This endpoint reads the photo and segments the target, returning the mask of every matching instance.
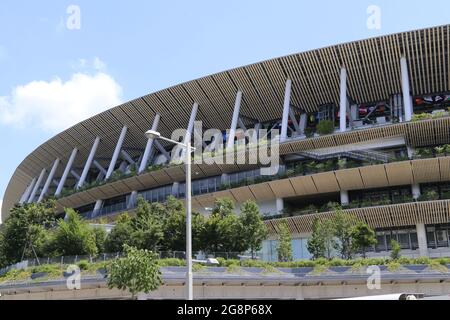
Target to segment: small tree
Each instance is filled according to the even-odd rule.
[[[400,244],[396,241],[392,239],[390,243],[391,247],[391,252],[390,256],[392,260],[398,260],[400,257],[401,248]]]
[[[109,253],[114,253],[121,252],[124,244],[130,245],[132,240],[131,235],[133,231],[131,224],[131,219],[127,213],[122,213],[118,218],[115,226],[107,236],[105,243],[105,251]]]
[[[97,247],[97,252],[100,253],[104,253],[105,251],[105,244],[107,235],[105,229],[100,227],[96,227],[92,230],[94,235],[96,247]]]
[[[251,252],[252,258],[253,260],[255,256],[255,252],[261,250],[262,246],[262,241],[267,238],[268,230],[261,217],[257,204],[253,201],[247,201],[242,205],[241,210],[240,220],[243,227],[242,232],[243,239],[246,246]]]
[[[353,254],[352,235],[353,226],[355,225],[356,221],[355,217],[347,214],[343,213],[342,208],[338,207],[335,210],[335,215],[332,220],[333,222],[333,226],[335,231],[334,235],[336,239],[335,240],[335,248],[339,253],[343,259],[351,259]]]
[[[92,229],[87,222],[80,217],[73,209],[66,209],[66,214],[67,218],[66,221],[60,220],[54,235],[54,247],[57,254],[69,256],[74,255],[96,255],[98,252],[95,235]]]
[[[363,258],[366,258],[366,254],[367,248],[376,244],[377,242],[376,235],[373,229],[370,228],[367,224],[359,221],[352,231],[352,239],[353,245],[355,250],[361,250],[362,252]]]
[[[281,224],[280,223],[279,230],[280,228],[279,238],[279,242],[277,250],[278,252],[278,257],[279,261],[284,262],[288,262],[293,260],[292,247],[292,238],[290,232],[286,223],[285,222]]]
[[[155,250],[164,238],[163,227],[166,217],[166,211],[163,204],[157,203],[150,203],[141,197],[139,197],[136,212],[136,217],[131,220],[133,232],[131,236],[132,240],[132,245],[140,249],[144,249]]]
[[[157,263],[157,258],[156,254],[147,250],[141,250],[125,245],[124,246],[125,257],[113,261],[108,269],[108,287],[111,289],[115,287],[121,290],[126,290],[127,288],[132,295],[132,299],[135,299],[136,295],[141,292],[148,293],[157,289],[162,282],[160,269]]]
[[[307,247],[309,252],[312,256],[314,260],[325,257],[326,248],[325,245],[324,236],[321,231],[322,231],[322,227],[319,219],[315,217],[312,228],[313,231],[311,236],[308,240],[307,243]]]
[[[3,266],[19,262],[22,258],[26,258],[47,255],[48,243],[50,235],[48,229],[53,228],[56,224],[55,201],[46,201],[38,204],[32,203],[33,204],[16,205],[10,210],[10,214],[1,226],[0,231],[2,240],[1,243],[1,258]]]
[[[314,259],[316,259],[324,257],[328,259],[332,258],[334,250],[336,246],[335,235],[335,231],[334,224],[333,220],[327,220],[321,221],[316,218],[313,223],[313,233],[311,237],[308,241],[308,251],[312,254]]]

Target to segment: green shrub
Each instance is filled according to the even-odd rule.
[[[78,263],[78,267],[79,267],[81,271],[88,270],[89,266],[89,262],[86,260],[82,260]]]
[[[400,244],[396,241],[395,240],[391,240],[391,252],[390,256],[392,260],[398,260],[400,257],[401,248]]]
[[[434,118],[433,117],[431,114],[427,113],[422,113],[420,114],[414,114],[412,117],[411,121],[413,122],[425,120],[430,119]]]
[[[431,269],[438,271],[438,272],[445,273],[449,272],[448,268],[444,265],[440,263],[440,262],[436,260],[432,260],[429,265]]]
[[[233,264],[231,264],[227,266],[226,272],[229,273],[240,273],[241,271],[241,269],[239,265]]]
[[[428,257],[418,257],[420,258],[413,259],[413,264],[424,265],[429,265],[431,263],[431,259]]]
[[[194,272],[200,272],[205,270],[206,268],[205,266],[199,263],[194,263],[192,266],[193,273]]]
[[[323,135],[332,134],[334,131],[334,123],[330,120],[321,120],[317,125],[316,129],[318,134]]]
[[[400,269],[401,265],[399,262],[395,261],[392,261],[388,263],[387,268],[390,272],[395,272]]]
[[[174,258],[169,258],[165,259],[159,259],[158,262],[157,262],[160,267],[165,267],[174,266],[172,267],[184,266],[186,265],[185,260]]]

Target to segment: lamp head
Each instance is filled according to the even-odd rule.
[[[153,130],[150,130],[146,132],[145,135],[148,139],[159,139],[161,136],[162,135],[158,132]]]

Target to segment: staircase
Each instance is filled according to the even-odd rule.
[[[394,158],[388,154],[382,152],[371,150],[357,150],[353,151],[344,151],[325,154],[320,154],[308,151],[296,153],[304,158],[308,158],[320,161],[337,158],[350,158],[355,160],[368,161],[378,161],[384,163],[391,162]]]

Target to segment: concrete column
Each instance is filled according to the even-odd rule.
[[[49,188],[51,184],[55,174],[60,162],[60,160],[59,158],[55,160],[51,170],[48,176],[40,195],[37,202],[40,203],[43,199],[47,193]]]
[[[417,200],[421,195],[420,185],[418,184],[414,184],[410,187],[412,187],[412,195],[414,200]]]
[[[95,161],[94,159],[93,164],[100,172],[104,174],[105,177],[107,172],[100,163],[96,160]]]
[[[276,206],[277,214],[282,212],[284,209],[284,200],[281,198],[277,198],[276,201]]]
[[[305,130],[307,125],[307,115],[306,113],[302,113],[300,119],[300,124],[299,126],[300,134],[303,135],[305,134]]]
[[[63,189],[68,176],[71,170],[75,159],[78,152],[78,148],[74,148],[68,161],[56,191],[55,194],[56,197],[60,196],[61,193]]]
[[[179,184],[178,182],[174,182],[172,186],[172,194],[175,198],[176,197],[178,196],[179,188]]]
[[[419,252],[420,256],[427,257],[428,255],[428,248],[426,232],[425,224],[421,223],[417,223],[419,224],[416,224],[416,229],[419,247]]]
[[[405,121],[411,121],[413,113],[413,108],[410,89],[408,67],[406,57],[402,55],[401,61],[400,59],[401,69],[402,88],[403,100],[405,117]]]
[[[291,109],[293,108],[289,108],[289,112],[290,118],[294,126],[294,127],[296,134],[299,134],[300,130],[299,124],[296,118],[294,110]]]
[[[32,203],[33,202],[37,192],[43,180],[44,176],[46,172],[46,169],[43,169],[40,174],[36,183],[33,189],[27,202],[30,203]]]
[[[104,180],[108,180],[111,176],[114,171],[115,166],[121,150],[128,129],[125,125],[122,130],[115,148],[107,173]]]
[[[346,114],[348,102],[347,99],[347,71],[345,67],[341,67],[340,80],[340,130],[341,132],[345,132],[347,127],[346,120]]]
[[[94,214],[93,215],[94,217],[97,216],[98,211],[102,208],[103,204],[103,200],[97,200],[94,207],[93,212]]]
[[[288,125],[289,112],[290,108],[290,103],[292,86],[292,82],[289,78],[286,83],[284,101],[283,108],[282,125],[281,127],[280,142],[282,142],[286,141],[287,137]]]
[[[231,125],[230,126],[229,135],[227,141],[227,149],[233,148],[234,146],[235,140],[234,142],[236,131],[237,125],[238,123],[240,110],[242,98],[242,92],[238,90],[236,97]]]
[[[227,173],[223,173],[221,176],[221,184],[224,185],[228,183],[228,175]]]
[[[131,209],[135,207],[137,200],[138,193],[137,191],[133,191],[130,195],[129,200],[127,205],[127,209]]]
[[[120,154],[121,154],[122,159],[126,160],[130,165],[134,165],[136,163],[130,155],[125,150],[121,150]]]
[[[341,205],[343,205],[344,206],[349,204],[349,196],[348,191],[344,190],[342,190],[340,191]]]
[[[144,153],[142,157],[138,171],[138,174],[140,174],[145,171],[145,170],[147,166],[150,155],[152,150],[154,139],[148,139]],[[156,115],[151,128],[152,131],[157,131],[158,129],[160,119],[160,115],[156,113]]]
[[[414,154],[414,148],[413,148],[409,146],[407,146],[407,150],[408,158],[411,159],[413,158]]]
[[[100,137],[96,137],[96,138],[93,145],[87,160],[84,167],[82,174],[79,180],[77,185],[77,189],[81,188],[84,184],[88,173],[92,164],[96,152],[100,142]]]
[[[21,200],[20,198],[19,204],[23,204],[23,203],[27,202],[33,189],[36,182],[37,178],[33,178],[33,179],[30,184],[27,188],[22,196]]]

